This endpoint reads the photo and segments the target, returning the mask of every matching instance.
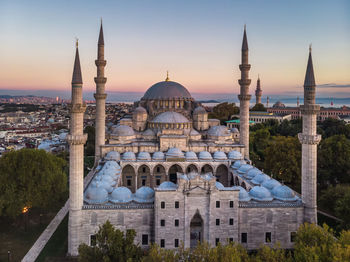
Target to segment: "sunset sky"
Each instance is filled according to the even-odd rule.
[[[250,89],[252,93],[256,86],[256,81],[259,73],[264,94],[301,94],[308,54],[308,45],[312,43],[315,74],[320,94],[333,96],[350,94],[350,0],[324,1],[320,0],[308,1],[301,0],[285,1],[233,1],[178,0],[70,1],[0,1],[0,89],[69,90],[74,59],[75,37],[79,37],[79,49],[85,90],[92,91],[95,87],[93,79],[96,74],[95,61],[100,18],[103,17],[105,44],[107,91],[129,91],[142,92],[155,83],[165,79],[167,69],[171,80],[181,83],[193,93],[237,93],[239,89],[238,83],[241,46],[244,24],[247,24],[247,31],[250,55],[252,85]]]

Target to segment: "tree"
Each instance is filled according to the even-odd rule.
[[[134,239],[136,235],[135,230],[127,230],[124,235],[124,232],[114,228],[112,224],[107,220],[104,224],[99,227],[99,230],[96,235],[96,246],[89,246],[84,243],[80,245],[78,249],[79,253],[79,261],[84,262],[96,262],[94,261],[115,262],[140,261],[142,257],[143,252],[139,246],[134,244]]]
[[[252,257],[251,261],[262,262],[268,261],[271,262],[278,262],[282,261],[287,262],[293,262],[290,252],[286,251],[283,248],[282,250],[278,244],[277,243],[276,247],[272,248],[268,246],[264,245],[261,246],[257,252],[256,256]]]
[[[253,132],[250,133],[250,157],[256,166],[256,167],[261,169],[264,168],[265,152],[265,151],[269,144],[271,139],[270,133],[267,128],[262,128],[264,129],[258,129],[257,131]]]
[[[209,113],[208,117],[211,118],[219,119],[221,122],[221,124],[224,124],[224,122],[230,119],[232,115],[238,114],[239,112],[239,108],[233,103],[224,102],[217,105],[213,107],[213,112]]]
[[[274,175],[274,177],[285,182],[285,183],[290,185],[295,191],[300,191],[301,173],[301,145],[296,137],[288,137],[278,136],[273,138],[270,145],[266,149],[264,154],[265,156],[265,170],[266,172]]]
[[[330,183],[334,185],[338,183],[350,183],[350,140],[343,135],[335,135],[321,141],[318,152],[318,179],[324,189]]]
[[[255,104],[250,110],[251,111],[255,111],[266,112],[267,110],[262,103],[257,103],[259,104]]]
[[[87,133],[88,136],[87,141],[85,145],[85,156],[94,156],[95,154],[95,128],[92,126],[88,126],[84,128],[84,133]]]
[[[42,150],[32,149],[22,149],[18,151],[12,151],[5,154],[0,159],[0,215],[12,217],[19,215],[24,207],[35,207],[44,209],[52,207],[58,201],[62,199],[66,196],[67,188],[67,176],[64,170],[66,166],[66,161]]]
[[[350,125],[346,125],[346,124],[344,121],[331,118],[327,118],[329,119],[325,119],[322,123],[321,121],[320,126],[323,131],[323,138],[327,138],[336,135],[345,135],[349,140],[350,138]]]

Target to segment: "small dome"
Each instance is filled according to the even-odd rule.
[[[140,106],[138,106],[134,111],[134,113],[143,114],[147,114],[147,112],[145,108]]]
[[[108,192],[103,187],[95,186],[89,186],[85,193],[84,200],[89,204],[102,204],[107,202],[108,200]]]
[[[155,160],[164,160],[165,157],[163,152],[159,151],[155,152],[154,152],[152,156],[152,159]]]
[[[109,193],[111,193],[112,192],[114,188],[111,183],[105,180],[104,180],[100,179],[102,180],[98,183],[98,187],[102,187],[103,188]],[[114,183],[115,185],[115,181],[113,181]]]
[[[235,186],[232,188],[238,189],[240,190],[239,195],[239,201],[244,202],[250,201],[251,199],[250,195],[249,194],[243,187],[239,186]]]
[[[231,160],[238,160],[242,159],[242,155],[239,151],[233,150],[228,153],[228,158]]]
[[[260,186],[254,186],[249,192],[249,194],[252,198],[253,199],[257,201],[272,201],[273,199],[273,197],[269,190],[264,187]]]
[[[226,154],[224,152],[220,151],[216,151],[213,156],[215,160],[226,160],[227,158]]]
[[[113,176],[106,175],[102,175],[101,178],[101,182],[108,184],[112,186],[115,186],[116,182],[112,177]]]
[[[199,159],[202,160],[212,160],[212,155],[207,151],[203,151],[199,153]]]
[[[195,136],[200,135],[200,133],[194,129],[192,129],[189,134],[191,136]]]
[[[176,190],[178,187],[179,186],[170,181],[166,181],[162,183],[157,187],[157,190],[165,190],[163,191],[172,190]]]
[[[132,201],[132,192],[126,187],[121,186],[123,187],[118,187],[114,189],[110,196],[109,200],[114,203],[127,203]]]
[[[156,116],[151,122],[156,123],[188,123],[189,121],[185,116],[179,113],[171,111],[167,111],[169,112],[164,112]]]
[[[120,160],[120,154],[118,152],[114,151],[111,151],[107,153],[105,157],[105,160],[109,160],[118,161]]]
[[[171,148],[167,151],[166,155],[168,156],[166,157],[184,157],[184,156],[183,152],[178,148],[175,147]]]
[[[59,134],[59,139],[61,140],[65,140],[68,134],[69,133],[63,132]]]
[[[276,180],[274,179],[270,179],[265,181],[262,183],[262,186],[268,189],[268,190],[272,190],[274,187],[282,185]]]
[[[282,201],[294,201],[298,200],[298,198],[295,194],[295,192],[288,187],[284,185],[279,185],[281,186],[277,186],[272,189],[272,193],[275,198]]]
[[[226,126],[219,125],[221,126],[213,126],[208,130],[207,134],[210,136],[219,137],[223,137],[230,136],[230,132]]]
[[[262,171],[260,171],[260,170],[256,168],[254,168],[250,169],[248,172],[247,171],[244,175],[245,178],[250,180],[254,178],[256,176],[262,173]]]
[[[241,165],[237,171],[238,173],[243,174],[247,172],[254,167],[248,164],[244,164],[242,165]]]
[[[277,101],[273,106],[273,108],[285,108],[285,103],[284,105],[281,101]]]
[[[237,170],[238,169],[242,166],[241,165],[247,164],[246,163],[246,161],[244,160],[236,160],[232,166],[232,168]]]
[[[265,181],[270,179],[271,178],[267,175],[263,173],[259,173],[261,174],[256,175],[251,181],[253,184],[258,185],[262,184]]]
[[[185,153],[185,157],[187,161],[192,161],[190,160],[194,161],[198,160],[198,158],[195,152],[191,151],[189,151]]]
[[[141,202],[139,203],[146,202],[153,202],[154,200],[154,190],[152,188],[145,186],[143,186],[138,189],[137,190],[134,196],[135,196],[134,198],[136,202]]]
[[[130,126],[124,125],[117,125],[117,126],[112,128],[112,134],[118,136],[134,136],[135,134],[133,130]]]
[[[194,115],[203,114],[207,114],[207,111],[201,106],[199,106],[195,108],[193,112]]]
[[[150,153],[146,152],[139,152],[137,158],[137,160],[144,161],[150,161],[151,159]]]
[[[231,131],[233,133],[239,133],[239,130],[236,128],[232,128]]]
[[[155,137],[156,135],[153,130],[149,129],[145,130],[142,134],[144,136],[150,136]]]
[[[136,157],[134,153],[129,151],[124,153],[123,152],[122,159],[122,160],[131,161],[135,161],[136,159]]]
[[[189,92],[185,87],[178,83],[173,81],[164,81],[156,83],[147,90],[142,98],[142,100],[150,100],[161,99],[159,100],[168,99],[172,99],[176,98],[185,99],[192,99],[192,98]]]

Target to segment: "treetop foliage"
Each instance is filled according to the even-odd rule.
[[[230,119],[232,115],[240,113],[239,112],[239,107],[236,106],[235,103],[231,103],[226,102],[222,103],[221,103],[213,107],[213,111],[207,115],[209,116],[207,117],[212,118],[219,119],[222,125],[226,123],[224,122]]]

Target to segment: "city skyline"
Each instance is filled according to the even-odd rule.
[[[133,1],[126,3],[105,2],[103,6],[93,2],[55,3],[37,1],[33,3],[4,1],[1,5],[2,41],[1,56],[0,89],[68,91],[70,84],[75,37],[79,38],[79,44],[84,85],[84,91],[92,91],[96,88],[93,79],[96,75],[96,69],[94,64],[100,17],[103,17],[107,60],[106,75],[108,79],[105,92],[143,92],[151,85],[165,79],[167,69],[170,73],[170,79],[184,85],[193,93],[239,93],[239,86],[237,82],[240,76],[239,65],[243,26],[247,23],[247,29],[250,57],[252,83],[250,87],[250,94],[254,92],[259,73],[264,97],[269,94],[302,94],[303,75],[309,43],[313,43],[314,65],[317,72],[318,95],[323,96],[343,96],[349,93],[350,85],[349,69],[350,65],[349,29],[350,19],[347,14],[350,9],[350,4],[345,1],[326,2],[312,1],[293,1],[292,5],[273,1],[267,2],[253,1],[248,3],[225,1],[214,3],[209,1],[191,2],[150,1],[146,3]]]

